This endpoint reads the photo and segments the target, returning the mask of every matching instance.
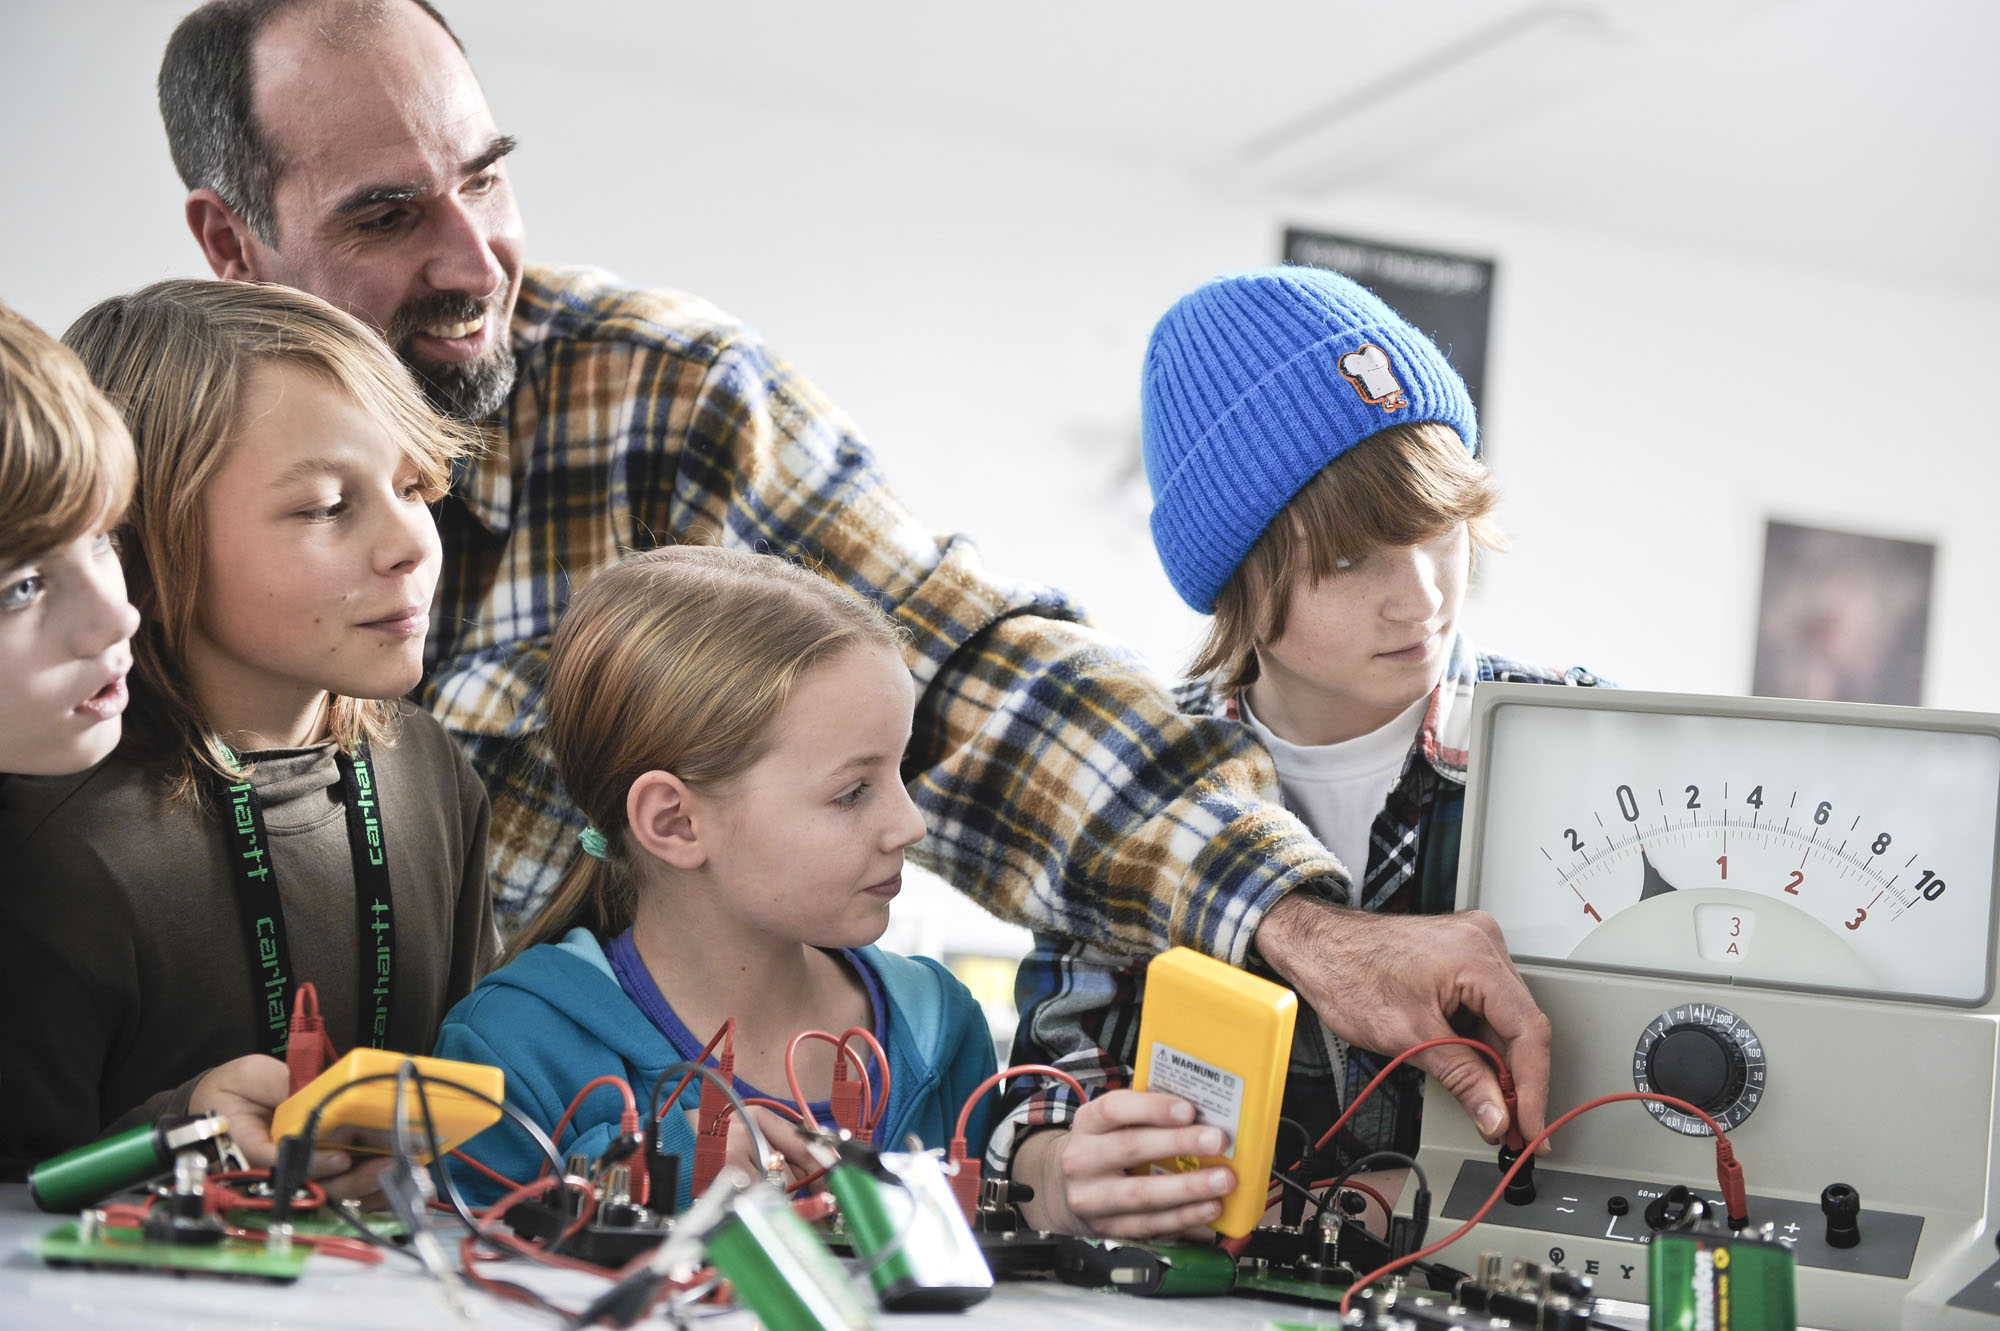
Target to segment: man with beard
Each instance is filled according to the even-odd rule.
[[[159,95],[173,157],[187,188],[186,220],[218,277],[299,285],[380,328],[446,412],[483,425],[489,448],[460,472],[439,514],[445,554],[421,694],[489,784],[498,913],[512,924],[528,915],[576,853],[581,822],[560,794],[541,731],[540,682],[554,625],[574,588],[627,549],[680,540],[713,540],[802,560],[892,612],[903,627],[920,701],[904,774],[930,829],[919,857],[998,914],[1131,954],[1183,943],[1241,965],[1254,946],[1346,1039],[1389,1052],[1444,1033],[1458,1008],[1481,1017],[1515,1066],[1526,1132],[1541,1127],[1549,1033],[1487,916],[1379,917],[1343,909],[1351,877],[1281,805],[1273,764],[1243,726],[1179,714],[1168,691],[1053,591],[991,578],[963,539],[936,540],[900,506],[847,418],[740,324],[694,296],[627,290],[595,270],[530,267],[504,161],[514,141],[499,131],[457,40],[425,0],[214,0],[179,25],[163,60]],[[1427,1060],[1496,1140],[1505,1124],[1497,1082],[1477,1057],[1452,1049]]]

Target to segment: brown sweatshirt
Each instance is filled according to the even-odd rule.
[[[0,789],[0,1158],[14,1174],[31,1162],[164,1114],[185,1112],[195,1082],[211,1067],[265,1048],[251,1003],[254,981],[221,827],[211,806],[170,799],[164,782],[115,755],[87,773],[58,778],[9,777]],[[488,803],[480,782],[433,718],[406,706],[396,741],[372,746],[395,916],[395,991],[386,1048],[427,1054],[446,1011],[491,967],[499,948],[485,876]],[[358,994],[355,883],[335,751],[330,745],[243,755],[261,799],[295,979],[315,983],[328,1035],[341,1053],[355,1044]]]

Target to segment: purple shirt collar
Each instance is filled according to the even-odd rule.
[[[688,1030],[665,999],[637,951],[630,928],[609,941],[604,951],[622,990],[663,1035],[681,1060],[693,1061],[699,1057],[705,1041]],[[873,1033],[886,1051],[888,1040],[887,1006],[877,977],[858,950],[842,948],[834,952],[860,977],[873,1015]],[[758,1089],[735,1077],[734,1088],[741,1097],[761,1097],[787,1104],[793,1103],[788,1086],[774,1093]],[[870,1081],[878,1095],[882,1080],[871,1051],[861,1050]],[[810,1106],[811,1113],[823,1123],[832,1121],[830,1102],[821,1101]]]

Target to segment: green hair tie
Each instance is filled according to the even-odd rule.
[[[609,860],[608,843],[603,833],[593,826],[587,826],[579,832],[577,838],[584,852],[594,858],[601,860]]]

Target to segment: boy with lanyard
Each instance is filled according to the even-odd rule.
[[[79,776],[13,779],[0,818],[0,1085],[0,1153],[27,1162],[166,1115],[220,1111],[252,1165],[270,1165],[269,1114],[293,1089],[284,1058],[295,986],[314,983],[332,1042],[410,1052],[427,1050],[444,1013],[490,965],[498,946],[484,871],[488,805],[483,786],[434,720],[400,700],[417,680],[440,546],[426,503],[441,492],[466,437],[430,410],[407,372],[367,328],[321,300],[283,287],[180,280],[100,303],[65,338],[124,416],[137,452],[139,479],[121,550],[144,623],[133,643],[131,701],[119,750]],[[369,1194],[380,1166],[328,1148],[310,1166],[336,1196]]]
[[[1457,626],[1477,547],[1495,548],[1494,487],[1478,455],[1474,410],[1462,382],[1433,344],[1364,288],[1329,271],[1285,267],[1215,279],[1184,298],[1159,321],[1149,344],[1143,382],[1143,443],[1156,547],[1172,584],[1188,604],[1215,617],[1179,699],[1187,712],[1226,717],[1251,729],[1270,751],[1286,803],[1354,874],[1346,903],[1369,911],[1443,913],[1453,906],[1471,690],[1481,680],[1595,684],[1587,671],[1550,671],[1476,651]],[[1124,1170],[1176,1154],[1216,1154],[1220,1131],[1194,1124],[1192,1107],[1171,1095],[1129,1092],[1146,963],[1043,933],[1016,980],[1021,1017],[1012,1061],[1054,1063],[1102,1094],[1080,1108],[1063,1085],[1044,1081],[1016,1100],[994,1137],[988,1163],[1035,1187],[1028,1219],[1038,1227],[1132,1237],[1188,1231],[1212,1220],[1235,1180],[1226,1169],[1128,1177]],[[1281,1168],[1320,1136],[1386,1060],[1343,1043],[1307,1008],[1298,1019],[1282,1114],[1306,1134],[1280,1133]],[[1407,1067],[1389,1080],[1315,1162],[1317,1178],[1377,1150],[1416,1151],[1422,1075]]]

